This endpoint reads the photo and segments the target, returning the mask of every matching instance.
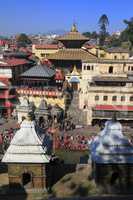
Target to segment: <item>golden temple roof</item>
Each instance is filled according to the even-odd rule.
[[[75,65],[71,73],[71,75],[75,75],[79,76],[80,74],[77,70],[76,65]]]
[[[57,40],[61,41],[68,40],[75,40],[88,41],[89,39],[89,38],[85,36],[78,32],[76,25],[77,24],[73,24],[70,32],[69,32],[62,36],[57,37]]]
[[[89,52],[86,51],[80,48],[75,49],[69,48],[65,49],[61,49],[57,52],[53,54],[50,54],[47,58],[51,60],[86,60],[93,59],[97,59],[97,57]]]

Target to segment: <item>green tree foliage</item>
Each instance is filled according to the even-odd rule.
[[[128,21],[129,20],[124,20],[124,22],[126,25],[127,26],[123,33],[123,37],[126,37],[123,39],[126,39],[127,37],[127,39],[130,43],[130,48],[129,46],[130,50],[133,50],[133,17]]]
[[[91,39],[97,39],[99,35],[97,35],[99,34],[95,31],[91,32],[84,32],[83,35],[90,38]]]
[[[100,33],[99,42],[100,46],[104,46],[105,42],[105,40],[108,34],[107,31],[107,26],[109,25],[109,21],[107,15],[103,14],[100,18],[98,23],[100,27]]]
[[[31,42],[31,41],[25,33],[21,33],[17,38],[17,45],[20,47],[25,47],[33,42]]]

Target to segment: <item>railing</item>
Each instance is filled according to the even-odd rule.
[[[33,89],[27,88],[17,88],[16,90],[18,94],[32,95],[43,96],[54,97],[58,97],[62,96],[62,92],[56,91],[58,90],[46,89],[39,89],[31,88]]]

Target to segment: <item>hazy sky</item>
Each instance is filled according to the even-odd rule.
[[[29,33],[44,33],[52,30],[70,30],[71,24],[76,21],[79,31],[83,32],[84,31],[91,31],[98,30],[98,20],[101,15],[105,13],[108,17],[110,22],[109,31],[115,31],[123,29],[124,27],[123,19],[130,19],[133,15],[133,0],[0,0],[0,35],[8,35],[22,32]]]

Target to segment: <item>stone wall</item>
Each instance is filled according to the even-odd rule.
[[[133,165],[131,164],[97,164],[93,166],[93,173],[96,183],[102,186],[106,192],[123,193],[132,193],[133,183]]]
[[[46,179],[45,174],[45,166],[40,164],[9,164],[8,167],[9,183],[11,185],[15,183],[17,183],[23,185],[23,174],[25,173],[29,173],[31,176],[31,181],[28,185],[29,188],[45,188],[46,183],[45,182]]]

